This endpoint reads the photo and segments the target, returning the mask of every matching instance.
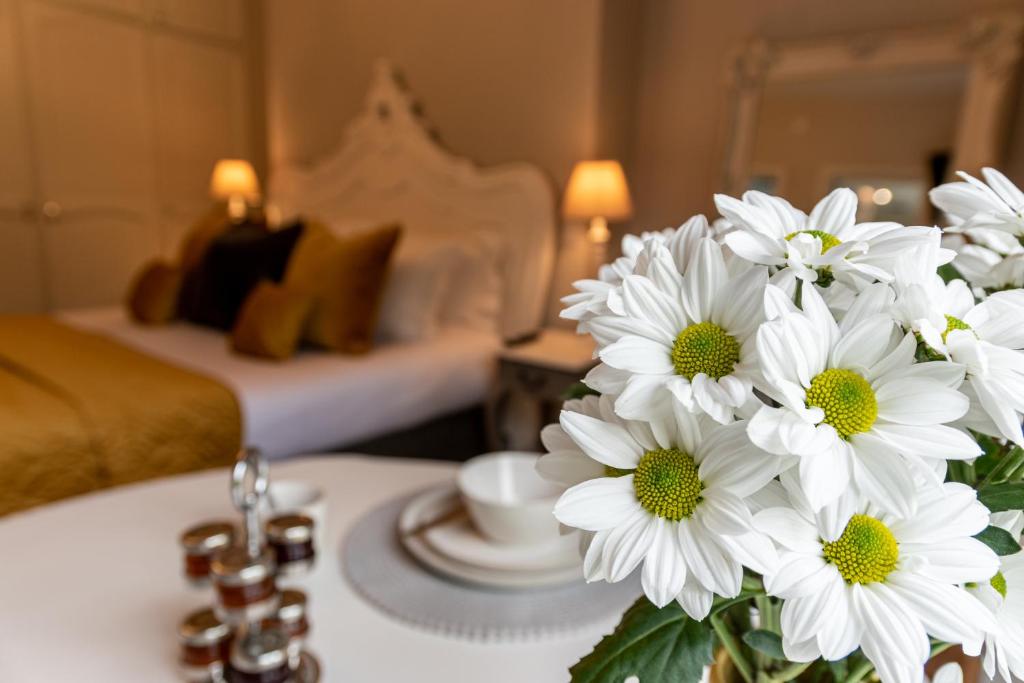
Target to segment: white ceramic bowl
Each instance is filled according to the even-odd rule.
[[[457,475],[457,484],[469,514],[478,530],[493,541],[511,544],[529,544],[547,542],[559,536],[558,523],[551,511],[561,492],[560,488],[542,478],[536,471],[536,463],[539,455],[535,453],[505,451],[486,454],[471,459],[463,464]]]

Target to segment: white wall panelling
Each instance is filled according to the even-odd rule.
[[[251,50],[245,45],[247,23],[240,0],[0,0],[0,143],[5,151],[0,174],[0,289],[0,312],[106,304],[120,300],[130,279],[141,263],[158,253],[173,254],[182,231],[206,208],[208,175],[215,160],[225,156],[252,157],[252,123],[256,118],[248,91]]]

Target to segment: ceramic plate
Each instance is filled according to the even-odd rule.
[[[463,512],[457,491],[452,484],[445,484],[427,490],[410,501],[399,518],[398,531],[401,544],[419,561],[435,571],[460,580],[489,587],[518,588],[550,586],[581,580],[582,573],[575,535],[557,539],[551,544],[520,547],[491,544],[477,533]]]

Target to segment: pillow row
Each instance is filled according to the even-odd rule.
[[[346,237],[336,237],[316,222],[305,222],[274,231],[255,225],[234,226],[209,239],[209,226],[205,226],[207,246],[199,260],[192,251],[191,269],[159,261],[148,264],[136,279],[129,294],[128,307],[135,320],[152,325],[168,322],[178,316],[195,323],[232,331],[231,344],[238,352],[278,359],[290,357],[300,341],[343,353],[364,353],[372,347],[375,326],[392,255],[402,229],[396,225],[387,225]],[[194,242],[194,229],[185,243]]]

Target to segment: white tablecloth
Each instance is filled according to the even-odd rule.
[[[187,589],[181,577],[181,554],[176,539],[183,529],[203,519],[230,514],[227,470],[186,475],[102,492],[0,519],[0,680],[14,682],[170,683],[178,681],[176,627],[182,615],[213,600],[210,590]],[[350,456],[327,456],[274,464],[271,477],[315,482],[325,490],[328,502],[326,533],[317,568],[306,583],[313,631],[310,646],[323,663],[324,682],[528,682],[567,681],[567,668],[614,626],[614,620],[576,635],[538,643],[489,645],[458,641],[414,630],[379,613],[353,593],[341,573],[339,559],[341,540],[349,527],[366,510],[391,497],[452,476],[452,464]]]

